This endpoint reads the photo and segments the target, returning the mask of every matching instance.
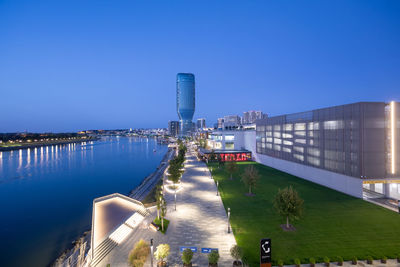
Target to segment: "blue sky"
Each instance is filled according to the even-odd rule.
[[[219,117],[254,109],[275,115],[361,101],[381,101],[400,100],[400,1],[164,1],[36,1],[0,0],[0,132],[31,131],[76,131],[82,129],[100,129],[154,127],[167,127],[167,120],[176,120],[175,81],[177,72],[193,72],[196,77],[196,109],[194,118],[205,117],[209,126]]]

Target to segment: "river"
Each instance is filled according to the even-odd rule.
[[[36,267],[43,267],[48,265],[67,248],[71,246],[71,242],[80,236],[84,231],[89,230],[91,221],[92,203],[93,199],[98,197],[116,192],[126,194],[157,168],[167,150],[167,145],[158,145],[155,139],[128,137],[112,137],[93,142],[50,146],[46,147],[0,152],[0,266],[11,267],[27,266]]]

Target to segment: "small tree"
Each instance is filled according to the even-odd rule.
[[[157,215],[157,219],[160,219],[160,212],[163,196],[161,186],[157,186],[156,191],[156,199]]]
[[[130,266],[137,267],[143,267],[146,261],[148,256],[150,253],[150,247],[148,243],[142,239],[141,240],[137,242],[132,250],[129,254],[128,263],[129,261]]]
[[[161,263],[161,266],[164,266],[166,263],[166,261],[164,261],[168,256],[170,252],[170,246],[167,244],[161,244],[159,245],[158,245],[156,250],[154,254],[155,258]]]
[[[230,178],[232,181],[232,175],[238,171],[238,167],[236,163],[236,162],[231,161],[229,162],[225,165],[225,166],[226,171],[230,174]]]
[[[255,165],[248,165],[250,166],[246,167],[244,172],[242,176],[242,180],[249,188],[249,195],[253,194],[252,193],[252,187],[255,187],[257,182],[259,178],[259,174],[257,169],[253,166]]]
[[[187,248],[183,251],[182,256],[182,260],[185,265],[190,265],[192,260],[193,255],[193,251],[191,249]]]
[[[300,198],[296,190],[294,190],[291,186],[281,190],[279,189],[274,201],[274,205],[277,211],[282,217],[286,218],[286,228],[289,228],[289,219],[298,219],[302,216],[303,206],[304,200]]]
[[[231,255],[235,260],[234,264],[236,265],[240,265],[240,259],[241,259],[243,255],[243,251],[242,251],[241,247],[240,247],[237,245],[233,245],[230,250],[230,253]]]
[[[167,213],[167,205],[165,199],[163,198],[161,202],[160,214],[161,216],[161,223],[162,231],[164,231],[164,219]]]
[[[214,250],[208,255],[209,265],[213,266],[217,266],[219,258],[220,257],[218,252]]]

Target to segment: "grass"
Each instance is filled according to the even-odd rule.
[[[170,221],[164,218],[164,231],[162,231],[161,224],[161,219],[154,218],[156,219],[153,222],[159,227],[159,231],[164,234],[165,234],[168,228],[168,226]]]
[[[313,257],[318,262],[323,262],[323,258],[327,256],[334,261],[339,255],[345,260],[350,260],[354,256],[360,259],[365,259],[369,255],[375,258],[386,256],[393,259],[400,251],[400,215],[394,212],[367,202],[307,181],[269,167],[256,163],[239,163],[239,172],[233,175],[234,179],[230,180],[230,175],[222,168],[218,169],[217,163],[210,163],[209,166],[213,166],[213,177],[219,181],[219,187],[225,208],[231,207],[231,225],[238,245],[242,247],[244,252],[244,259],[252,266],[257,266],[259,262],[259,243],[261,238],[271,238],[272,248],[272,261],[275,266],[280,258],[287,264],[294,264],[294,259],[299,258],[302,263],[308,263],[309,258]],[[295,189],[304,200],[304,214],[300,220],[291,222],[297,230],[293,232],[285,232],[280,228],[280,224],[284,224],[285,220],[277,214],[273,206],[273,200],[279,188],[283,188],[290,185]],[[260,174],[260,179],[257,186],[253,190],[255,196],[249,197],[245,195],[248,190],[240,180],[240,176],[247,164],[255,164]]]

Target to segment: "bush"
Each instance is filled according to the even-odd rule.
[[[241,247],[240,247],[237,245],[233,245],[230,250],[230,253],[233,258],[237,261],[241,259],[243,255],[243,251],[242,251]]]
[[[184,264],[190,264],[193,257],[193,251],[191,249],[187,248],[183,251],[182,256],[182,260]]]
[[[330,264],[330,260],[326,255],[323,260],[324,260],[325,265],[328,267]]]
[[[167,244],[161,244],[159,245],[158,245],[156,250],[154,254],[155,258],[162,264],[166,263],[165,262],[164,259],[168,257],[170,250],[170,246]]]
[[[400,254],[397,254],[396,259],[397,257],[397,262],[400,263]]]
[[[351,261],[353,265],[357,265],[357,262],[358,260],[356,256],[353,256],[351,260]]]
[[[129,254],[128,261],[131,266],[136,267],[140,267],[144,266],[145,263],[149,254],[150,254],[150,247],[148,243],[142,239],[141,240],[137,242],[134,246],[134,247]]]
[[[219,257],[220,257],[218,252],[214,250],[214,251],[211,252],[208,256],[208,258],[209,264],[213,264],[214,265],[218,263]]]
[[[337,259],[338,265],[341,266],[343,265],[343,258],[340,256],[338,256]]]
[[[300,259],[296,258],[294,261],[294,262],[296,266],[300,266],[301,262]]]
[[[278,266],[281,267],[283,266],[283,260],[281,259],[280,258],[277,262]]]
[[[368,264],[372,264],[373,263],[373,259],[372,256],[368,256],[366,257],[367,263]]]
[[[315,258],[311,258],[309,259],[310,265],[312,267],[314,267],[316,262]]]
[[[383,256],[381,260],[381,263],[386,263],[387,261],[387,257],[385,256]]]

